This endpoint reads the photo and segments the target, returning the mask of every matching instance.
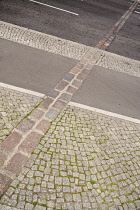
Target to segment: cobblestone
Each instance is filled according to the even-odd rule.
[[[18,124],[31,110],[33,110],[36,105],[40,103],[42,99],[41,99],[38,97],[23,93],[19,92],[14,90],[14,91],[8,88],[4,88],[0,86],[0,99],[1,97],[0,104],[0,143],[3,141]]]
[[[0,37],[8,40],[12,41],[29,46],[46,51],[54,53],[61,55],[79,60],[80,60],[85,53],[89,50],[89,47],[70,41],[55,37],[50,35],[35,31],[15,25],[0,21]]]
[[[96,65],[100,66],[117,71],[132,75],[133,76],[135,76],[140,77],[140,61],[137,61],[130,58],[128,58],[114,54],[107,52],[99,51],[103,53],[102,54]]]
[[[9,204],[13,207],[24,209],[71,209],[75,210],[102,209],[112,209],[114,210],[123,209],[127,210],[132,209],[139,210],[139,183],[140,177],[139,173],[140,155],[140,125],[127,121],[122,120],[90,111],[77,108],[70,106],[66,106],[60,113],[52,124],[46,135],[43,137],[30,158],[17,178],[13,182],[1,199],[2,204],[8,205]]]

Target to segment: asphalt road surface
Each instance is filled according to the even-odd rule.
[[[78,103],[103,110],[115,113],[134,118],[139,119],[140,119],[140,113],[139,109],[140,105],[140,78],[126,74],[101,67],[97,66],[94,66],[92,70],[82,85],[75,94],[72,99],[72,101]]]
[[[140,3],[133,12],[130,17],[126,22],[121,30],[120,30],[115,39],[109,47],[108,51],[112,52],[116,54],[122,55],[126,57],[130,57],[136,59],[136,60],[140,60]]]
[[[29,0],[0,0],[0,20],[11,23],[15,24],[49,34],[62,38],[84,44],[90,46],[95,46],[105,35],[127,10],[131,6],[132,2],[128,0],[73,0],[69,1],[63,0],[35,0],[38,2],[34,2]],[[140,43],[139,36],[140,32],[139,21],[140,13],[135,13],[130,19],[128,23],[123,27],[118,35],[108,50],[129,57],[140,60],[140,53],[139,49]],[[129,43],[131,43],[131,47],[134,50],[128,50],[130,47],[128,44],[128,37],[129,35]],[[133,33],[129,31],[132,25],[133,27]],[[52,7],[45,6],[46,4],[52,6]]]

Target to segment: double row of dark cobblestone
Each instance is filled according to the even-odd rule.
[[[134,10],[138,4],[138,3],[136,0],[129,8],[125,13],[117,22],[110,30],[108,33],[107,31],[107,33],[103,39],[99,41],[99,43],[95,46],[98,48],[104,50],[106,50],[115,38],[116,35],[120,30],[131,14]]]

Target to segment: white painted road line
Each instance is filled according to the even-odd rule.
[[[68,13],[78,16],[79,14],[71,12],[71,11],[66,10],[56,7],[46,4],[33,0],[30,0],[28,1],[33,2],[38,4],[43,5],[47,7],[48,7],[62,11]]]
[[[140,12],[136,11],[134,11],[135,13],[140,14]]]
[[[45,94],[40,93],[33,91],[27,89],[21,88],[7,84],[3,83],[0,82],[0,87],[6,88],[21,92],[32,95],[42,98],[46,97],[45,96]]]
[[[133,118],[122,115],[116,113],[110,112],[103,110],[92,107],[77,103],[73,102],[69,102],[68,105],[83,109],[90,110],[88,111],[92,111],[102,114],[107,115],[113,117],[119,118],[120,119],[129,121],[135,123],[140,124],[140,120],[138,119]]]

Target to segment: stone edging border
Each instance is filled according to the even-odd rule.
[[[84,55],[84,54],[88,52],[88,51],[91,47],[71,41],[60,38],[47,34],[30,29],[26,28],[6,22],[0,21],[0,38],[2,38],[31,47],[39,49],[45,51],[53,53],[75,59],[80,60]]]
[[[22,88],[17,87],[15,86],[0,82],[0,87],[6,88],[17,91],[28,94],[34,96],[41,98],[45,98],[45,94],[44,94],[37,92]]]
[[[128,121],[132,123],[139,124],[140,124],[140,120],[138,119],[137,119],[130,117],[115,113],[107,111],[93,107],[88,106],[83,104],[75,103],[77,102],[71,102],[71,101],[67,104],[73,107],[77,107],[78,108],[87,110],[101,114],[109,116],[115,118],[119,118],[117,119]]]

